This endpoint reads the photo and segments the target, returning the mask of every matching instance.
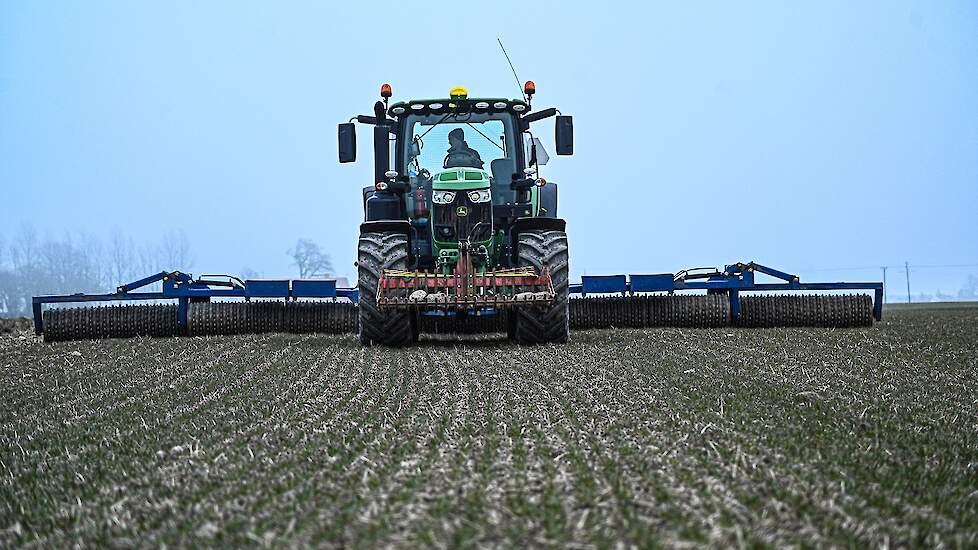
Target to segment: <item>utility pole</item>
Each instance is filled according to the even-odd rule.
[[[905,268],[907,287],[907,292],[908,304],[911,303],[910,281],[909,276],[909,262],[905,260]]]
[[[883,287],[883,303],[886,303],[886,293],[887,285],[886,278],[887,266],[881,266],[882,271]]]

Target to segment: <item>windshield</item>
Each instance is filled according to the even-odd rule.
[[[493,175],[497,170],[507,183],[516,166],[516,146],[511,117],[485,114],[460,114],[436,115],[411,115],[406,122],[406,134],[404,157],[407,161],[407,174],[414,176],[425,171],[433,174],[448,168],[465,167],[482,169]]]

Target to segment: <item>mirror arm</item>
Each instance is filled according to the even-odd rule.
[[[530,123],[554,116],[558,113],[556,108],[548,108],[538,111],[529,113],[521,118],[521,125],[524,130],[528,129]]]
[[[386,118],[381,122],[379,124],[377,118],[373,116],[365,115],[359,115],[355,117],[356,121],[363,124],[376,125],[384,125],[393,126],[396,122],[394,119]],[[355,119],[352,117],[351,121]]]

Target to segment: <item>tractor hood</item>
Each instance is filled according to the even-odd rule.
[[[483,170],[472,168],[463,167],[461,168],[451,168],[435,173],[432,177],[432,189],[437,190],[471,190],[488,188],[490,184],[489,173]]]

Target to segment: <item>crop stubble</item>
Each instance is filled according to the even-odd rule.
[[[978,326],[978,308],[896,311],[874,329],[663,329],[575,332],[567,345],[523,348],[492,339],[436,339],[408,349],[360,348],[351,337],[299,335],[154,339],[46,344],[20,333],[0,338],[4,398],[0,444],[0,545],[31,543],[62,546],[73,541],[165,544],[363,544],[611,545],[615,542],[825,544],[978,544]]]

